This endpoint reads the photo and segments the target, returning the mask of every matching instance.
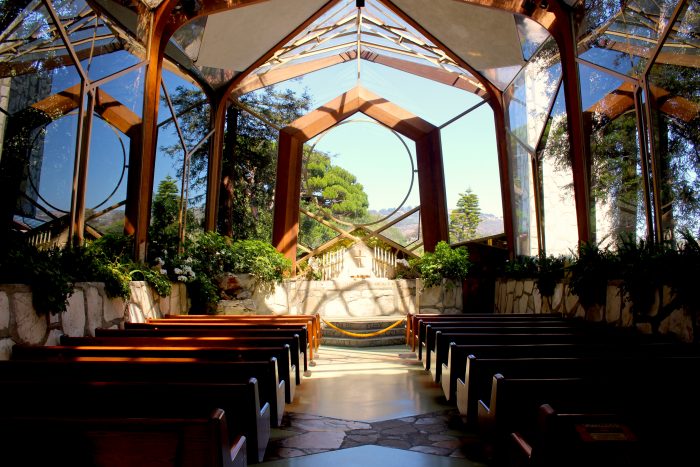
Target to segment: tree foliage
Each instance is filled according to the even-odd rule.
[[[226,195],[219,214],[219,231],[230,234],[233,239],[258,239],[267,241],[271,239],[276,170],[278,130],[256,117],[231,106],[227,115],[227,133],[224,139],[223,182],[222,189]],[[330,155],[305,149],[303,162],[305,169],[302,175],[302,206],[321,216],[325,213],[346,218],[363,219],[367,216],[368,200],[362,186],[350,172],[332,163]],[[246,94],[240,98],[241,103],[278,127],[283,127],[308,112],[312,98],[306,93],[298,97],[292,90],[283,90],[270,86],[259,92]],[[186,139],[190,148],[208,132],[208,107],[202,104],[202,94],[178,87],[172,101],[177,111],[185,114],[180,118],[181,126],[192,133]],[[316,246],[336,236],[337,232],[305,216],[300,217],[300,235],[303,243]],[[191,156],[190,179],[193,192],[202,192],[206,185],[208,149],[206,145]],[[182,150],[178,144],[163,149],[173,158],[182,161]]]
[[[328,211],[333,215],[345,218],[358,219],[366,216],[369,205],[368,198],[362,185],[358,183],[355,176],[343,168],[332,164],[330,155],[315,151],[308,151],[305,153],[306,159],[306,168],[302,184],[302,190],[306,199],[311,203]]]
[[[460,197],[457,203],[457,208],[450,213],[450,225],[449,227],[451,238],[454,242],[462,242],[476,238],[477,231],[480,221],[481,211],[480,209],[478,195],[472,192],[470,187],[464,193],[460,193]]]

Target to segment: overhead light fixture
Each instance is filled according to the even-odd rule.
[[[365,6],[365,0],[356,0],[356,4],[357,8],[361,8]]]

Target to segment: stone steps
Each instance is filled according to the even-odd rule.
[[[405,322],[384,333],[374,337],[361,337],[349,336],[322,323],[322,338],[321,343],[324,345],[350,347],[369,347],[405,344]],[[400,316],[390,316],[375,318],[326,318],[325,320],[342,329],[353,333],[364,334],[369,334],[387,328],[400,319],[406,318],[401,314]]]

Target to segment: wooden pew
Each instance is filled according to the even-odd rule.
[[[241,315],[217,315],[197,314],[177,315],[165,314],[162,319],[170,319],[187,321],[188,320],[202,320],[211,319],[227,321],[256,322],[310,322],[309,328],[314,338],[315,345],[315,349],[318,349],[322,338],[321,321],[319,313],[312,314],[292,315],[253,315],[249,314]]]
[[[257,421],[266,421],[268,433],[272,417],[270,408],[271,402],[283,408],[284,402],[283,388],[275,385],[276,360],[272,359],[266,362],[216,362],[196,360],[191,358],[169,358],[101,357],[59,356],[42,360],[18,360],[0,361],[0,381],[34,381],[43,383],[48,380],[84,382],[94,381],[111,382],[131,382],[219,384],[230,384],[247,385],[251,379],[255,379],[256,407],[252,405],[238,407],[238,412],[228,412],[233,414],[244,413],[252,414],[254,409],[265,416],[249,417],[243,433],[251,444],[257,438],[250,433],[261,428],[256,427]]]
[[[150,357],[187,356],[199,359],[219,361],[253,361],[268,360],[273,357],[277,359],[278,373],[280,382],[284,381],[284,394],[286,403],[293,403],[296,389],[296,365],[292,364],[289,343],[269,347],[234,345],[241,342],[226,340],[214,340],[203,338],[134,337],[71,337],[63,335],[60,339],[61,344],[68,347],[76,347],[85,354],[94,356],[107,355],[116,350],[121,353],[128,353],[134,356]],[[33,345],[31,352],[44,352]]]
[[[435,338],[432,334],[435,330],[444,328],[477,327],[519,327],[528,326],[551,327],[560,327],[564,326],[573,327],[580,326],[583,322],[578,320],[556,319],[523,318],[525,319],[499,319],[477,320],[460,320],[454,321],[450,320],[430,321],[419,320],[418,325],[418,335],[416,342],[418,349],[418,358],[423,360],[424,348],[431,345],[426,342],[429,338],[432,342]]]
[[[197,318],[194,314],[192,318],[173,317],[167,318],[150,318],[146,320],[146,324],[168,324],[172,323],[197,324],[229,324],[253,327],[270,326],[278,327],[282,325],[301,325],[307,327],[307,340],[309,344],[310,360],[313,360],[313,354],[318,348],[320,340],[316,333],[314,320],[307,318],[302,319],[277,317],[270,318],[262,316],[257,318],[237,317],[233,319],[228,318],[210,317],[205,316]]]
[[[36,372],[44,372],[66,377],[75,373],[74,378],[83,380],[97,378],[106,380],[139,381],[154,379],[166,381],[197,382],[244,382],[253,377],[257,378],[261,404],[268,403],[270,407],[270,419],[274,426],[280,426],[284,412],[287,381],[279,378],[277,358],[266,353],[259,353],[249,356],[255,359],[243,360],[238,359],[239,354],[233,354],[225,349],[204,349],[168,349],[139,347],[31,346],[17,344],[13,349],[12,361],[28,361],[36,366],[41,361],[60,362],[105,362],[104,368],[93,368],[87,373],[80,367],[68,367],[57,365],[40,365]],[[132,362],[145,362],[145,368],[135,368]],[[10,372],[23,370],[27,367],[21,366],[17,368],[10,368]],[[123,362],[128,359],[128,365],[111,364],[115,362]],[[166,366],[158,366],[156,362],[167,362]],[[170,365],[171,362],[182,363],[176,366]],[[53,373],[62,371],[66,373]]]
[[[224,410],[230,437],[229,441],[232,446],[241,433],[246,437],[248,463],[262,462],[270,434],[269,405],[261,406],[258,396],[257,381],[252,377],[247,383],[179,383],[156,381],[143,382],[42,380],[14,381],[0,378],[0,392],[13,403],[6,405],[2,417],[21,417],[48,416],[56,418],[112,417],[116,416],[130,418],[176,418],[201,415],[217,408]]]
[[[653,461],[648,465],[696,465],[688,462],[688,458],[697,460],[696,445],[700,430],[696,422],[700,414],[700,401],[697,396],[700,389],[700,381],[697,377],[700,367],[700,357],[666,357],[662,358],[650,358],[636,366],[620,366],[614,371],[588,378],[511,378],[498,374],[494,376],[491,395],[488,401],[479,401],[478,426],[485,438],[494,442],[494,452],[506,453],[506,445],[511,433],[517,432],[529,436],[536,425],[537,407],[547,403],[567,411],[604,412],[617,414],[624,418],[645,447],[652,448],[643,455]]]
[[[495,321],[526,320],[535,318],[542,321],[550,319],[559,320],[566,319],[560,314],[518,314],[476,313],[440,314],[418,314],[408,313],[406,320],[406,331],[407,345],[412,346],[412,351],[416,351],[416,341],[419,331],[419,322],[422,321],[426,323],[440,321]]]
[[[308,330],[307,326],[287,324],[279,325],[256,325],[225,323],[210,324],[206,323],[187,323],[179,322],[159,324],[145,323],[132,323],[126,322],[124,331],[144,330],[151,331],[164,331],[186,333],[214,336],[249,337],[265,337],[298,336],[300,357],[303,357],[304,371],[308,371],[308,357],[311,350],[308,344]]]
[[[538,408],[537,425],[532,435],[526,438],[522,433],[516,432],[510,434],[511,444],[509,448],[508,465],[512,467],[556,467],[560,466],[575,467],[632,467],[641,465],[641,454],[642,448],[637,437],[620,415],[608,413],[562,412],[557,411],[549,404],[544,404]]]
[[[429,326],[427,327],[428,337],[423,355],[424,359],[423,363],[425,370],[430,370],[435,382],[440,382],[441,364],[447,362],[450,342],[463,343],[472,342],[471,336],[485,335],[504,336],[500,338],[507,340],[507,336],[522,336],[514,339],[528,339],[532,342],[537,342],[536,336],[543,336],[543,340],[559,339],[560,342],[568,342],[567,336],[571,338],[585,339],[592,335],[590,331],[575,327],[544,327],[534,326],[512,327],[452,328],[439,328],[434,330]],[[489,342],[486,338],[483,343]]]
[[[296,384],[301,384],[301,365],[306,363],[306,354],[301,351],[299,334],[294,333],[290,336],[288,330],[274,331],[254,331],[249,332],[226,329],[209,329],[211,330],[171,328],[163,329],[113,329],[95,328],[95,338],[130,338],[134,337],[145,338],[155,337],[166,338],[175,341],[179,339],[198,339],[207,342],[206,346],[271,346],[288,344],[290,347],[291,361],[295,368]]]
[[[599,327],[585,327],[561,328],[531,328],[526,332],[514,332],[512,327],[492,333],[504,336],[510,335],[517,336],[533,335],[550,336],[539,340],[535,337],[528,338],[524,337],[514,337],[512,344],[559,343],[577,343],[620,344],[635,345],[653,343],[674,342],[668,338],[638,333],[636,329],[623,329]],[[428,354],[431,371],[439,377],[442,369],[442,365],[449,362],[449,351],[451,343],[462,344],[489,344],[490,342],[483,340],[479,341],[465,336],[473,336],[478,333],[470,329],[464,332],[460,332],[453,328],[435,331],[434,346]],[[495,344],[510,344],[507,337],[499,337]],[[553,335],[570,335],[570,338],[557,338]],[[479,330],[478,334],[487,334],[488,330]]]
[[[431,313],[412,313],[408,312],[406,318],[406,333],[407,345],[412,345],[412,350],[415,351],[414,340],[418,333],[418,324],[420,320],[428,322],[443,320],[484,320],[504,318],[507,319],[516,316],[526,319],[530,317],[554,317],[559,319],[563,318],[561,314],[521,314],[517,315],[507,314],[502,314],[490,312],[486,313],[470,313],[472,312],[439,314]]]
[[[55,418],[45,415],[6,418],[0,415],[0,448],[4,465],[47,465],[68,464],[75,467],[120,467],[124,466],[141,467],[161,466],[168,467],[247,467],[245,437],[237,436],[231,445],[223,409],[214,409],[208,417],[144,418],[111,417]]]
[[[301,323],[297,322],[272,322],[268,321],[264,322],[256,322],[236,320],[218,319],[150,319],[143,323],[125,323],[125,328],[145,328],[149,326],[159,326],[206,327],[221,326],[225,328],[238,329],[256,329],[260,330],[279,329],[296,330],[300,335],[300,340],[305,340],[307,345],[305,348],[309,353],[309,360],[313,360],[313,353],[316,346],[316,341],[313,331],[313,325],[311,321],[307,320]]]
[[[611,342],[607,343],[591,342],[560,344],[487,345],[486,345],[457,344],[452,341],[448,354],[448,364],[442,364],[441,384],[447,400],[455,400],[458,408],[463,415],[467,413],[467,402],[468,394],[475,394],[467,388],[466,368],[468,355],[484,358],[522,358],[545,357],[576,357],[610,355],[620,356],[627,355],[632,356],[640,354],[649,355],[700,355],[700,348],[694,345],[674,343],[651,343],[633,344],[626,342]]]
[[[584,378],[601,377],[614,372],[621,366],[639,368],[646,359],[643,355],[637,356],[611,354],[607,355],[603,352],[587,356],[585,350],[581,350],[582,356],[519,358],[482,358],[472,355],[468,357],[463,393],[460,393],[460,413],[466,417],[467,424],[476,425],[478,414],[479,400],[487,400],[492,390],[492,381],[495,374],[505,374],[512,378]]]

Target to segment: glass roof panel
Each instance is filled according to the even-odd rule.
[[[561,67],[559,55],[555,40],[551,37],[538,53],[518,75],[506,92],[505,99],[507,110],[508,127],[511,133],[523,144],[528,146],[530,151],[534,151],[537,146],[543,128],[549,115],[549,107],[556,95],[561,77]]]
[[[548,31],[538,23],[525,16],[518,15],[514,15],[515,20],[520,38],[523,55],[524,60],[528,61],[550,35]]]
[[[587,33],[580,38],[579,47],[581,57],[591,62],[621,73],[637,77],[644,71],[648,60],[677,3],[677,0],[632,0],[622,8],[615,2],[601,2],[589,11],[586,19],[588,27]],[[598,27],[592,28],[592,24]]]
[[[371,61],[383,62],[387,60],[404,67],[414,64],[435,68],[441,76],[448,72],[453,74],[453,80],[465,79],[483,88],[471,74],[462,68],[433,44],[376,0],[367,0],[365,7],[358,9],[353,1],[344,1],[337,4],[276,52],[267,62],[259,67],[253,74],[259,76],[261,82],[269,81],[270,76],[284,74],[286,69],[297,70],[299,65],[305,63],[309,64],[308,71],[314,71],[325,58],[327,67],[331,62],[338,63],[358,60],[358,50],[363,61],[354,68],[359,68],[362,80],[362,69],[372,69],[366,62]],[[303,69],[296,74],[304,73]]]
[[[622,80],[609,74],[583,64],[579,64],[579,70],[581,90],[582,110],[586,112],[600,113],[609,108],[610,102],[604,99],[624,84]]]
[[[178,29],[172,36],[171,41],[173,43],[192,60],[196,61],[202,41],[203,36],[208,17],[201,17],[187,23]]]
[[[694,67],[696,68],[700,67],[700,3],[696,2],[690,2],[685,12],[679,18],[663,46],[657,59],[657,63],[663,63],[671,59],[669,63]]]
[[[118,50],[111,53],[93,56],[91,60],[84,60],[81,62],[91,80],[97,80],[105,77],[129,67],[141,61],[129,52],[122,50]]]

